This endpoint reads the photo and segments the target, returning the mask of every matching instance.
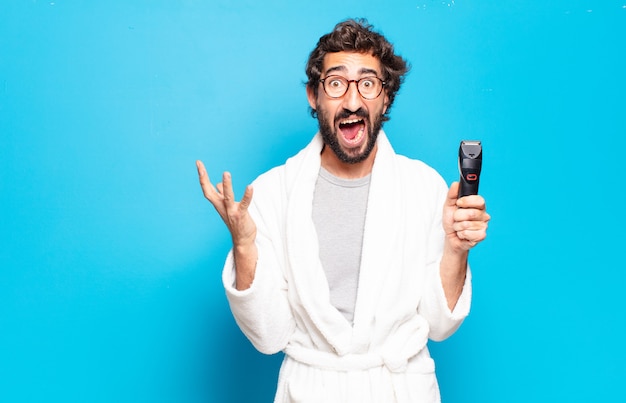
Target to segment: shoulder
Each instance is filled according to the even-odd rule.
[[[285,196],[284,183],[284,179],[285,165],[283,164],[267,171],[258,176],[252,183],[253,193],[252,206],[252,210],[265,215],[273,211],[277,213],[283,209]]]
[[[296,191],[303,191],[306,193],[307,189],[312,189],[319,173],[320,161],[320,154],[323,144],[320,136],[316,135],[308,145],[293,156],[288,159],[285,163],[270,170],[260,175],[253,183],[255,187],[278,194],[288,198]]]
[[[421,160],[410,158],[404,155],[396,153],[387,136],[382,130],[379,136],[379,152],[383,157],[383,161],[388,160],[393,160],[393,174],[395,179],[404,182],[411,184],[419,184],[422,188],[431,186],[436,189],[447,189],[447,185],[441,175],[433,168]]]
[[[266,210],[281,210],[285,205],[294,183],[295,182],[294,173],[298,172],[298,167],[302,159],[303,149],[300,152],[290,158],[284,163],[272,168],[261,174],[253,181],[252,186],[254,191],[253,202],[261,209]]]
[[[405,180],[419,183],[423,186],[431,186],[435,188],[447,187],[444,178],[433,167],[420,160],[410,158],[396,153],[395,160],[398,175]]]

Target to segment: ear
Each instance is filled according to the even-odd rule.
[[[383,110],[383,114],[385,114],[388,108],[389,102],[389,98],[385,90],[384,105]]]
[[[318,109],[317,108],[316,106],[317,102],[317,99],[315,95],[314,91],[311,86],[307,85],[306,87],[307,97],[310,107],[314,110]]]

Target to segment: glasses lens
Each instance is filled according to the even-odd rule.
[[[340,97],[344,95],[348,88],[349,82],[344,78],[340,76],[329,76],[324,80],[323,85],[324,83],[324,88],[328,95],[332,97]]]
[[[365,98],[369,99],[376,98],[380,93],[382,89],[382,82],[376,77],[366,77],[358,80],[358,89],[360,94]]]

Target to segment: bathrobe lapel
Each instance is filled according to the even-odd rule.
[[[312,200],[320,165],[320,154],[323,144],[319,133],[301,153],[287,162],[287,186],[290,190],[286,224],[287,248],[291,279],[300,305],[316,329],[339,355],[364,352],[370,343],[371,329],[387,276],[391,270],[401,270],[403,224],[394,218],[398,213],[405,198],[399,196],[398,182],[389,179],[394,177],[394,152],[382,130],[378,139],[378,149],[372,175],[365,227],[360,277],[355,316],[354,328],[330,303],[328,283],[319,258],[319,245],[312,217]]]
[[[323,144],[319,132],[308,146],[286,164],[286,176],[288,193],[287,220],[286,218],[287,252],[290,269],[288,275],[294,289],[289,298],[298,299],[295,305],[305,311],[305,326],[314,326],[311,332],[319,333],[326,343],[330,344],[335,352],[342,355],[348,352],[352,333],[352,326],[330,302],[328,283],[319,256],[319,245],[316,231],[312,218],[312,204],[315,186],[320,167],[320,154]]]
[[[401,188],[398,181],[394,180],[399,174],[395,172],[394,157],[394,152],[385,135],[381,133],[378,142],[378,149],[372,173],[364,232],[359,285],[356,304],[353,340],[353,348],[358,352],[364,352],[371,342],[372,332],[372,326],[376,325],[376,314],[385,304],[383,291],[394,271],[400,271],[402,266],[404,238],[403,234],[405,226],[398,218],[403,208],[401,204],[405,202],[405,198],[401,196]]]

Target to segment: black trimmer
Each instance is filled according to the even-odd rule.
[[[459,149],[459,169],[460,173],[459,198],[469,195],[474,195],[478,194],[479,182],[482,164],[482,147],[480,141],[461,141]]]

